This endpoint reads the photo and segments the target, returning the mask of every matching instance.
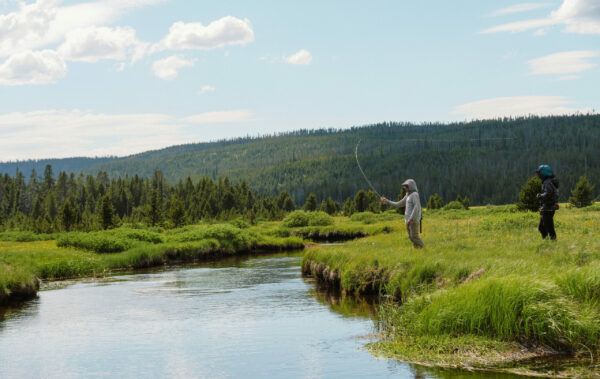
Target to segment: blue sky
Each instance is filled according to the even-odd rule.
[[[304,1],[300,2],[262,1],[105,0],[87,1],[48,0],[26,1],[0,0],[0,161],[52,157],[125,155],[178,144],[295,130],[327,127],[344,128],[383,121],[451,121],[531,114],[560,114],[588,112],[599,108],[600,8],[599,0],[497,1]]]

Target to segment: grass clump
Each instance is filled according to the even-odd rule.
[[[51,234],[37,234],[33,232],[29,231],[6,231],[0,233],[0,241],[30,242],[35,241],[45,241],[55,239],[55,235]]]
[[[96,253],[112,253],[124,251],[132,247],[135,243],[130,239],[125,237],[104,232],[91,232],[87,233],[83,232],[72,232],[61,234],[57,240],[56,245],[59,247],[73,247],[92,251]]]
[[[168,242],[187,242],[200,241],[210,239],[218,241],[221,247],[236,250],[247,250],[256,246],[259,241],[258,235],[252,231],[247,229],[241,229],[229,224],[217,224],[213,225],[198,225],[190,227],[186,227],[184,231],[177,231],[168,236]]]
[[[372,224],[378,221],[378,216],[371,212],[358,212],[351,215],[350,220],[357,222],[361,222],[365,224]]]

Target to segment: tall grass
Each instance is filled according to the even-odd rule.
[[[337,277],[339,285],[347,292],[371,292],[389,295],[396,302],[380,311],[381,324],[386,331],[400,339],[477,336],[495,340],[519,342],[531,346],[544,346],[565,352],[600,351],[600,216],[600,212],[563,208],[556,214],[558,242],[543,241],[537,231],[539,216],[535,213],[518,213],[508,206],[425,212],[422,237],[426,245],[424,250],[414,250],[404,232],[373,236],[338,246],[317,247],[306,252],[303,263],[304,270],[317,276]],[[390,222],[394,230],[402,230],[402,219]]]

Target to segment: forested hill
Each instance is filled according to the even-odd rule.
[[[276,136],[176,146],[117,159],[109,159],[82,170],[87,173],[95,173],[101,170],[113,177],[136,174],[150,177],[157,168],[164,173],[168,181],[174,184],[180,179],[189,176],[195,179],[204,176],[214,178],[227,176],[234,182],[245,179],[253,190],[272,195],[286,189],[298,204],[302,204],[309,193],[315,193],[319,199],[329,196],[340,201],[368,187],[357,166],[354,155],[356,144],[360,139],[359,158],[364,171],[379,192],[389,197],[396,197],[405,178],[414,178],[418,184],[422,200],[426,201],[430,195],[437,192],[447,201],[456,198],[457,194],[469,197],[472,204],[499,204],[517,202],[520,188],[529,176],[533,176],[538,165],[549,164],[554,168],[561,182],[561,199],[566,200],[580,175],[587,174],[592,183],[600,184],[600,136],[600,115],[578,115],[574,116],[537,117],[444,124],[385,123],[342,130],[299,131]],[[53,166],[55,172],[62,170],[60,166]],[[7,172],[14,174],[13,168]]]

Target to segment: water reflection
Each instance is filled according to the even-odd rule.
[[[326,305],[333,311],[345,317],[375,319],[377,306],[379,305],[379,298],[376,296],[368,296],[360,297],[346,294],[339,289],[333,289],[323,285],[311,278],[304,278],[306,282],[310,284],[312,288],[311,293],[319,303]]]
[[[426,368],[375,358],[364,349],[365,337],[372,333],[376,299],[355,298],[318,286],[310,279],[302,278],[300,271],[301,255],[296,253],[232,259],[200,265],[192,265],[120,275],[107,280],[75,283],[58,289],[41,291],[38,298],[16,307],[4,309],[0,314],[0,378],[42,377],[47,378],[84,377],[255,377],[318,378],[362,377],[427,378],[510,378],[505,375],[474,373]]]

